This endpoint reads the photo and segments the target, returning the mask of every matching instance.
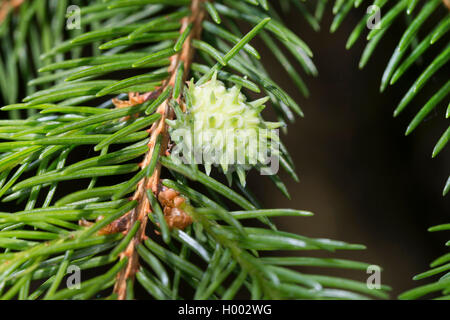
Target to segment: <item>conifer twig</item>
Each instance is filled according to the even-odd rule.
[[[19,7],[24,1],[25,0],[5,0],[1,2],[0,7],[0,23],[4,22],[3,21],[6,17],[11,9],[15,9]]]
[[[127,225],[127,231],[133,226],[136,221],[140,221],[140,227],[135,236],[126,249],[121,255],[121,259],[128,256],[128,265],[118,274],[114,292],[118,294],[118,299],[126,299],[127,283],[129,279],[134,280],[134,276],[139,267],[138,254],[135,247],[145,239],[146,217],[151,211],[149,200],[146,195],[146,190],[150,190],[157,194],[161,169],[161,164],[158,163],[152,175],[140,181],[134,194],[132,200],[138,200],[138,206],[123,217],[128,220]],[[191,14],[182,19],[180,34],[192,23],[194,27],[185,41],[180,52],[172,56],[169,68],[169,77],[158,90],[159,94],[167,88],[174,86],[178,66],[183,62],[185,70],[189,70],[194,53],[194,49],[192,45],[192,40],[199,37],[201,33],[201,27],[204,16],[204,12],[202,4],[205,0],[193,0],[191,6]],[[140,167],[144,168],[150,163],[158,137],[162,134],[160,154],[165,155],[169,141],[165,120],[173,118],[173,111],[169,109],[168,99],[158,107],[156,112],[161,114],[160,120],[154,123],[149,130],[150,134],[149,149]],[[186,79],[187,71],[183,76],[183,83]]]
[[[450,11],[450,0],[443,0],[444,5],[447,6],[447,7]]]

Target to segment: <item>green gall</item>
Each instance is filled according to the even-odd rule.
[[[278,128],[282,123],[264,122],[260,114],[268,97],[248,103],[245,95],[240,92],[240,87],[236,86],[227,89],[224,84],[216,78],[216,73],[211,80],[201,85],[195,86],[191,80],[188,88],[185,92],[186,98],[186,112],[178,116],[176,120],[167,121],[172,141],[176,144],[172,154],[177,156],[181,154],[185,162],[199,164],[203,164],[209,176],[212,165],[220,166],[230,180],[232,172],[236,171],[242,185],[245,185],[245,171],[255,167],[259,168],[268,163],[273,155],[278,156],[278,151],[274,147],[279,138],[273,129]]]

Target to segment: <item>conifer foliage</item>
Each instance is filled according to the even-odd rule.
[[[388,286],[372,290],[365,283],[332,275],[335,268],[355,269],[355,275],[367,274],[368,263],[333,258],[333,251],[366,249],[363,245],[284,232],[277,229],[271,218],[285,215],[305,219],[313,213],[291,209],[263,209],[245,183],[248,170],[260,171],[269,158],[258,154],[244,154],[250,165],[228,165],[229,154],[216,164],[177,161],[172,155],[185,140],[175,134],[178,128],[199,134],[208,129],[257,130],[283,128],[303,114],[302,109],[271,77],[261,60],[265,51],[271,51],[278,59],[281,68],[305,96],[309,94],[303,76],[317,76],[311,48],[283,23],[282,12],[292,6],[317,30],[327,4],[327,0],[309,1],[285,0],[276,3],[266,0],[106,0],[82,1],[56,0],[14,1],[3,1],[0,11],[1,35],[0,87],[9,119],[0,121],[0,200],[15,203],[14,212],[0,212],[0,299],[134,299],[138,287],[153,299],[232,299],[238,297],[257,299],[348,299],[387,298]],[[419,15],[407,28],[383,78],[382,88],[398,79],[429,45],[444,37],[450,26],[450,20],[442,1],[403,0],[381,19],[382,28],[370,33],[365,61],[392,21],[406,10],[407,15],[422,3]],[[449,61],[448,43],[402,100],[396,114],[400,112],[436,70]],[[294,180],[298,180],[293,162],[281,138],[272,136],[259,145],[279,147],[270,154]],[[424,20],[436,10],[444,10],[443,17],[434,31],[400,64]],[[331,30],[336,29],[350,10],[364,2],[360,0],[336,0],[332,10],[337,14]],[[448,82],[441,87],[412,123],[410,132],[449,92]],[[265,183],[273,183],[286,197],[291,195],[277,174],[258,176]],[[443,280],[419,293],[441,291],[448,296],[449,284],[444,275]],[[73,270],[81,273],[81,282],[77,288],[68,287],[67,276]],[[264,121],[260,113],[266,105],[276,111],[276,122]],[[363,32],[368,14],[351,36],[350,45]],[[197,144],[201,152],[223,142],[213,140]],[[438,154],[449,139],[448,129],[436,147]],[[313,257],[307,253],[313,250],[328,252],[328,258]],[[257,50],[251,42],[258,36],[266,46]],[[302,272],[301,267],[315,267],[318,274]],[[293,252],[277,258],[267,252]],[[19,90],[22,82],[29,83],[25,93]],[[433,265],[449,262],[446,255]],[[448,264],[428,274],[444,271]],[[76,26],[67,31],[69,19]],[[236,134],[238,143],[246,137]],[[388,1],[375,1],[382,7]],[[404,297],[421,296],[414,293]]]
[[[412,0],[402,0],[395,2],[383,0],[376,0],[372,2],[373,10],[368,10],[366,15],[353,30],[347,41],[346,48],[350,49],[363,34],[368,21],[372,20],[376,15],[382,12],[381,19],[367,34],[367,42],[359,64],[360,69],[364,68],[374,53],[377,46],[389,30],[393,28],[402,19],[407,22],[402,24],[404,31],[383,73],[380,88],[381,92],[385,91],[389,85],[394,85],[414,66],[419,65],[420,71],[417,78],[395,108],[393,115],[397,118],[406,107],[411,107],[412,102],[426,85],[431,86],[431,81],[436,73],[442,69],[447,71],[450,57],[449,31],[450,27],[450,2],[437,0],[428,1]],[[413,278],[418,280],[444,273],[436,282],[424,285],[400,295],[402,299],[422,298],[428,294],[437,293],[438,298],[448,300],[450,292],[449,270],[450,266],[450,252],[434,260],[430,265],[432,269]],[[447,78],[446,82],[432,84],[435,92],[419,110],[406,129],[405,135],[411,134],[432,112],[436,112],[444,103],[448,103],[448,98],[450,91],[450,82]],[[335,1],[332,11],[336,15],[329,31],[335,32],[352,8],[356,8],[367,1],[349,0]],[[436,157],[450,141],[450,126],[448,126],[433,148],[432,157]],[[429,231],[449,230],[449,225],[445,224],[429,228]],[[450,116],[450,103],[443,109],[441,113],[447,120]],[[446,196],[450,190],[450,175],[445,184],[443,195]],[[431,24],[432,28],[428,31],[427,23]],[[431,57],[428,53],[433,50]]]

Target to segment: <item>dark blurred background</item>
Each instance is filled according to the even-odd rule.
[[[306,116],[288,127],[288,135],[282,137],[293,157],[301,183],[296,183],[286,175],[282,174],[293,200],[288,200],[270,183],[261,183],[262,178],[253,174],[248,185],[258,195],[266,208],[289,207],[314,211],[315,216],[310,218],[285,218],[276,220],[281,229],[309,236],[330,238],[367,245],[367,250],[338,253],[337,256],[378,264],[383,267],[382,282],[393,287],[392,298],[404,291],[427,281],[414,282],[411,277],[428,269],[428,263],[448,251],[444,243],[450,238],[448,232],[428,233],[427,228],[434,225],[449,222],[450,196],[442,197],[442,191],[449,173],[450,154],[448,146],[435,160],[430,157],[434,146],[448,126],[445,114],[448,100],[440,104],[410,136],[405,137],[404,133],[408,124],[423,105],[448,79],[448,67],[437,74],[399,117],[394,120],[392,113],[398,103],[426,65],[419,65],[413,68],[394,86],[389,87],[383,95],[379,93],[380,80],[385,67],[404,30],[403,21],[393,26],[380,43],[369,63],[362,71],[357,67],[366,42],[362,38],[349,52],[345,48],[346,40],[361,16],[361,11],[349,16],[334,35],[328,30],[332,20],[331,9],[325,14],[321,32],[315,33],[294,9],[290,11],[286,22],[312,49],[319,76],[313,79],[305,76],[311,95],[305,100],[273,57],[266,51],[262,61],[276,81],[298,101]],[[355,273],[342,271],[337,274],[353,277]],[[433,15],[430,20],[432,28],[437,20]],[[359,280],[365,281],[367,275],[361,274]]]

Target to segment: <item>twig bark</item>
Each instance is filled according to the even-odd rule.
[[[5,0],[0,3],[0,23],[2,23],[8,14],[10,10],[18,8],[24,1],[25,0]]]
[[[136,221],[140,221],[140,228],[126,249],[121,255],[121,259],[128,257],[128,262],[126,266],[118,275],[114,290],[120,300],[126,299],[127,279],[134,281],[134,277],[139,267],[139,261],[136,247],[146,238],[145,231],[147,223],[147,216],[151,211],[151,207],[148,199],[146,195],[146,190],[150,190],[157,194],[162,165],[158,163],[152,176],[144,179],[140,181],[134,194],[132,200],[138,200],[138,206],[129,213],[127,231],[131,228]],[[193,59],[194,51],[192,44],[192,39],[199,38],[201,33],[201,26],[205,15],[202,3],[207,0],[193,0],[191,4],[191,14],[182,19],[182,25],[180,30],[180,34],[185,30],[190,23],[193,23],[193,28],[184,43],[181,51],[177,54],[171,57],[171,62],[169,68],[169,76],[160,89],[160,93],[169,86],[173,87],[175,82],[176,72],[180,63],[183,63],[185,69],[183,82],[185,81]],[[150,134],[149,149],[140,167],[145,168],[150,162],[158,136],[162,134],[161,147],[161,155],[165,155],[169,141],[169,136],[165,120],[174,118],[173,111],[169,107],[167,100],[159,106],[156,112],[160,113],[161,117],[159,121],[153,124],[149,130]]]
[[[444,5],[450,10],[450,0],[443,0]]]

